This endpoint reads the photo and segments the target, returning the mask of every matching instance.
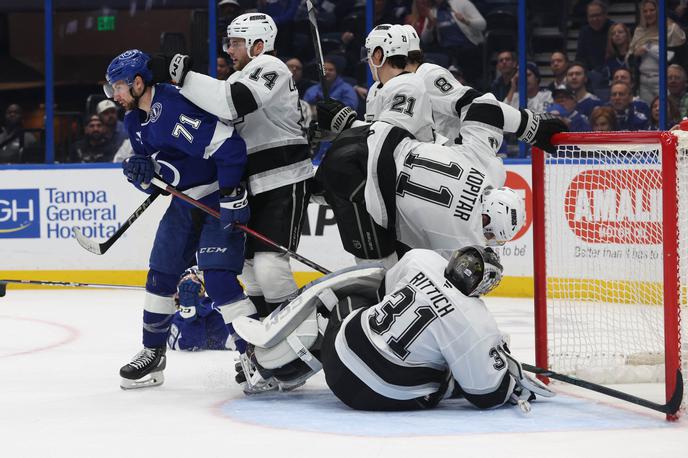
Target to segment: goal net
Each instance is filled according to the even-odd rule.
[[[559,135],[556,154],[537,153],[533,159],[535,221],[536,323],[536,357],[538,365],[600,384],[646,382],[664,382],[669,396],[673,392],[677,370],[688,363],[688,326],[681,327],[681,318],[688,319],[686,293],[688,279],[688,131],[669,132],[630,132]]]

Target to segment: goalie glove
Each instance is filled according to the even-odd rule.
[[[559,133],[568,131],[566,124],[559,118],[553,114],[543,113],[535,113],[528,109],[520,110],[521,116],[521,121],[518,129],[516,133],[518,139],[528,144],[549,152],[555,152],[555,148],[551,142],[552,135]]]
[[[317,121],[320,128],[332,131],[338,134],[352,125],[356,118],[356,113],[353,109],[334,99],[329,98],[316,103],[317,117]]]
[[[193,61],[191,56],[180,54],[176,54],[171,60],[168,68],[169,72],[169,76],[173,83],[179,86],[182,86],[184,82],[186,76],[191,69],[193,64]]]

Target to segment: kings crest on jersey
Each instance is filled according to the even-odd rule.
[[[153,87],[150,114],[136,108],[125,115],[124,121],[135,153],[153,157],[160,166],[158,173],[164,180],[194,198],[210,204],[210,196],[217,192],[220,187],[235,187],[241,179],[243,168],[235,166],[245,162],[246,152],[245,144],[232,127],[219,121],[217,117],[202,110],[182,96],[177,87],[166,84],[158,84]]]

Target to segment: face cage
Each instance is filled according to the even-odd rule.
[[[491,264],[484,263],[484,269],[483,278],[481,282],[476,286],[474,290],[469,296],[476,297],[486,294],[493,290],[501,281],[501,274],[497,268]]]

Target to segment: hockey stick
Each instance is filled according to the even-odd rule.
[[[146,289],[142,286],[110,284],[97,284],[74,282],[51,281],[31,280],[0,279],[0,297],[4,297],[6,294],[6,290],[7,284],[15,284],[34,285],[45,286],[68,287],[78,287],[101,288],[119,289],[138,290]]]
[[[329,90],[326,84],[325,77],[324,63],[317,20],[315,8],[310,0],[306,1],[311,36],[313,41],[314,50],[318,68],[319,78],[323,93],[323,99],[329,98]]]
[[[676,382],[674,391],[668,403],[664,404],[655,403],[642,398],[587,381],[548,370],[527,364],[522,364],[523,369],[532,373],[557,380],[597,392],[628,402],[658,411],[668,415],[673,415],[678,411],[681,405],[683,394],[683,379],[680,369],[676,373]]]
[[[260,240],[270,246],[312,268],[324,274],[332,273],[323,267],[312,261],[282,246],[265,236],[241,224],[235,224],[236,227],[249,235]],[[156,177],[151,180],[152,184],[187,202],[216,218],[220,220],[220,212],[190,197],[168,184]]]
[[[120,227],[109,239],[102,243],[98,243],[84,236],[80,229],[76,227],[73,228],[76,240],[82,247],[91,252],[98,255],[104,254],[128,229],[138,218],[152,203],[160,194],[157,191],[148,197]]]

